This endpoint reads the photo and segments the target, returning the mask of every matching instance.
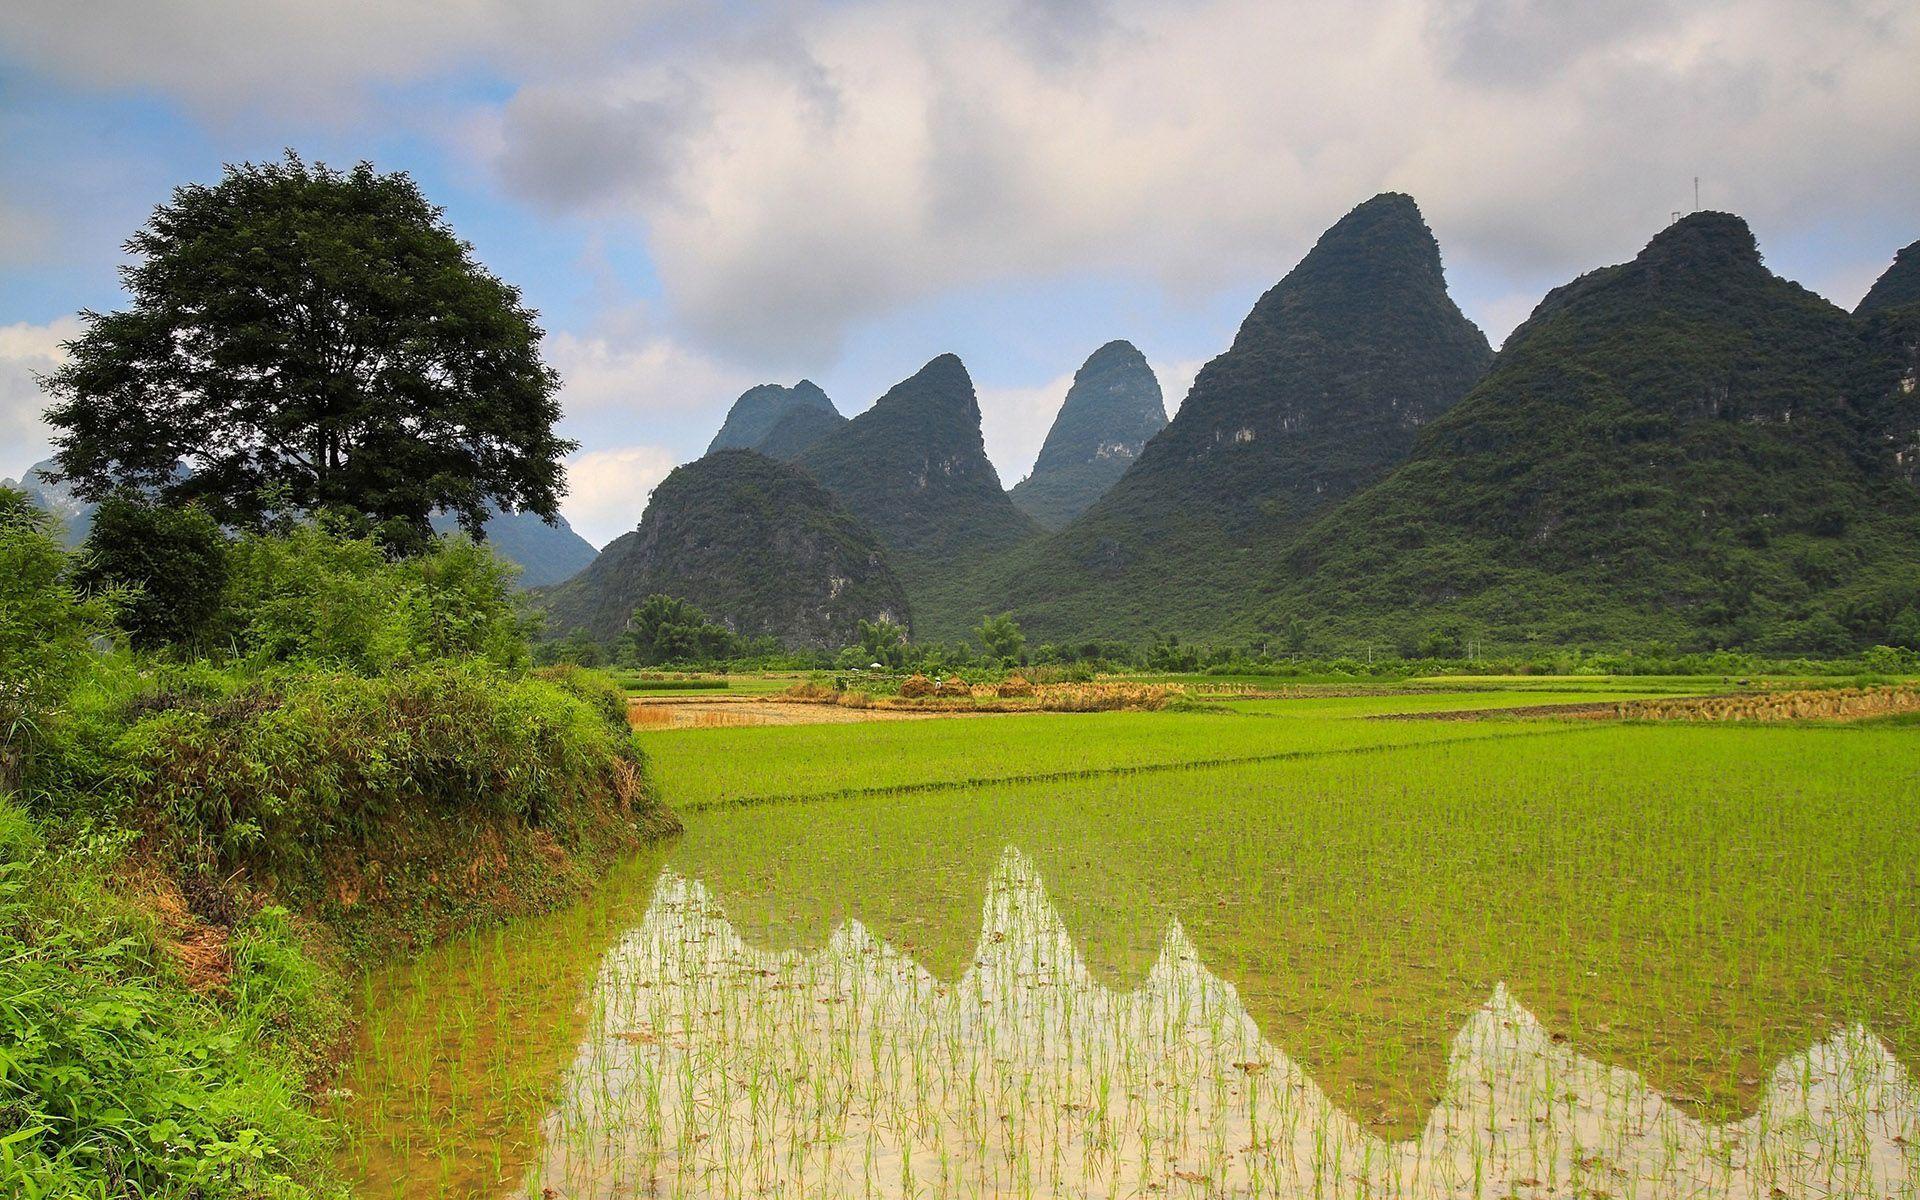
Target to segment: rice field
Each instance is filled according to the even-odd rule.
[[[351,1133],[342,1167],[364,1194],[380,1196],[1914,1196],[1920,1193],[1920,1120],[1912,1071],[1920,1058],[1920,728],[1910,724],[1390,720],[1382,714],[1538,705],[1564,693],[1529,691],[1225,701],[1215,711],[1020,715],[848,725],[666,730],[643,734],[659,788],[687,815],[687,834],[630,866],[578,908],[458,944],[367,981],[362,1040],[335,1102]]]

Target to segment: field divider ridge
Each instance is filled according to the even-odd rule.
[[[1619,727],[1613,723],[1597,722],[1571,723],[1519,733],[1467,735],[1402,742],[1379,743],[1337,748],[1302,749],[1204,759],[1079,768],[1014,775],[935,780],[804,792],[736,796],[674,806],[688,812],[773,804],[806,803],[888,795],[961,790],[965,788],[1057,782],[1137,774],[1206,769],[1317,758],[1351,756],[1428,747],[1564,736],[1579,732]]]

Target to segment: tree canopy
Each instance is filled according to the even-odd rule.
[[[69,362],[46,379],[60,471],[89,500],[125,484],[150,490],[168,502],[196,501],[227,526],[255,525],[277,509],[351,509],[379,524],[425,532],[430,512],[446,510],[477,537],[491,505],[553,519],[565,485],[559,460],[574,444],[556,436],[558,376],[540,358],[541,329],[517,290],[486,271],[406,173],[380,173],[366,162],[343,172],[289,154],[277,162],[229,166],[218,184],[182,186],[125,245],[135,260],[121,271],[133,303],[123,311],[81,313],[85,331],[69,345]]]

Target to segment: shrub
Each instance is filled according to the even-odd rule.
[[[53,535],[51,521],[16,490],[0,489],[0,795],[15,785],[30,753],[44,740],[46,721],[91,660],[90,640],[106,626],[110,613],[106,603],[81,597],[70,576],[70,559]]]
[[[108,498],[97,509],[90,532],[78,556],[75,584],[90,592],[119,587],[128,592],[115,617],[135,647],[145,649],[200,642],[211,630],[222,609],[229,570],[229,542],[216,521],[201,508],[165,508],[122,493]]]
[[[294,1180],[324,1178],[326,1142],[321,1124],[307,1113],[297,1077],[256,1046],[247,1031],[173,981],[140,922],[102,888],[95,864],[44,851],[19,811],[0,801],[0,1009],[0,1194],[15,1196],[124,1195],[299,1197],[310,1193]]]
[[[318,673],[260,679],[215,696],[183,689],[152,696],[118,745],[118,784],[176,862],[195,909],[222,921],[233,913],[232,880],[248,871],[275,879],[288,899],[319,900],[328,876],[327,857],[339,848],[377,843],[392,821],[450,818],[474,828],[539,827],[564,845],[578,844],[587,815],[614,809],[624,815],[641,799],[642,767],[621,707],[614,708],[610,685],[582,673],[551,680],[502,674],[475,663],[422,668],[377,678]]]
[[[479,656],[502,668],[526,664],[529,627],[512,587],[513,567],[461,535],[439,541],[429,552],[404,560],[389,560],[375,539],[350,535],[334,528],[306,523],[282,534],[248,536],[235,543],[225,617],[225,633],[241,656],[257,664],[292,663],[371,674],[449,658]]]

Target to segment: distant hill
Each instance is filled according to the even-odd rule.
[[[746,636],[772,635],[793,646],[839,647],[857,639],[857,621],[886,617],[905,626],[910,620],[908,600],[875,535],[819,484],[797,469],[748,450],[722,450],[675,469],[654,491],[638,529],[615,540],[579,575],[538,595],[553,634],[584,627],[597,641],[610,642],[621,633],[633,609],[649,594],[666,593],[686,600]]]
[[[68,484],[51,482],[46,475],[56,467],[52,460],[44,460],[29,467],[19,481],[0,481],[0,485],[15,487],[25,493],[31,502],[54,517],[59,524],[59,533],[70,547],[84,541],[98,505],[79,499]]]
[[[560,581],[584,568],[595,556],[594,547],[574,532],[563,516],[551,527],[535,514],[523,513],[503,516],[496,513],[486,524],[488,542],[501,556],[521,566],[520,586],[533,587]],[[67,484],[50,483],[45,476],[55,466],[50,459],[33,465],[17,485],[35,504],[56,517],[68,546],[76,546],[87,537],[97,505],[78,499]],[[432,520],[433,527],[442,534],[458,528],[454,519],[436,513]]]
[[[786,412],[752,448],[776,460],[791,462],[829,435],[845,426],[849,420],[835,411],[825,411],[811,407],[799,407]]]
[[[1097,349],[1078,370],[1030,475],[1009,491],[1014,503],[1047,530],[1057,530],[1079,515],[1115,483],[1139,455],[1148,440],[1168,424],[1160,385],[1144,356],[1130,343],[1119,339]]]
[[[767,383],[749,389],[736,400],[706,452],[732,448],[753,449],[788,459],[825,433],[847,422],[826,394],[810,380],[803,380],[791,387]],[[806,414],[782,432],[777,454],[768,448],[768,440],[785,419]]]
[[[1141,636],[1154,629],[1201,634],[1241,620],[1276,550],[1307,518],[1376,480],[1405,458],[1421,428],[1442,414],[1479,380],[1492,356],[1486,341],[1446,292],[1439,248],[1411,197],[1385,193],[1359,205],[1328,230],[1294,269],[1255,303],[1229,350],[1205,365],[1171,423],[1148,442],[1134,466],[1086,513],[1048,540],[984,567],[951,604],[919,613],[932,634],[951,636],[984,611],[1006,608],[1042,637]]]
[[[1274,599],[1258,624],[1270,632],[1293,620],[1329,633],[1457,631],[1507,642],[1646,643],[1825,651],[1886,639],[1889,625],[1920,596],[1920,497],[1898,482],[1871,404],[1857,392],[1891,386],[1891,365],[1848,313],[1766,270],[1748,226],[1728,213],[1696,213],[1665,229],[1630,263],[1594,271],[1550,293],[1507,342],[1487,379],[1424,432],[1410,460],[1386,480],[1323,517],[1268,566]]]
[[[978,404],[970,378],[959,358],[946,353],[886,393],[873,406],[802,454],[796,462],[874,530],[906,588],[915,612],[985,560],[1041,533],[1038,527],[1009,500],[984,449]]]
[[[583,569],[595,558],[596,549],[575,531],[562,514],[551,525],[536,514],[526,512],[502,514],[495,510],[485,524],[486,543],[500,556],[521,566],[518,584],[526,589],[560,582]],[[443,534],[459,529],[457,520],[445,514],[436,514],[430,519],[434,529]]]
[[[1864,320],[1863,335],[1878,358],[1869,368],[1878,375],[1870,378],[1861,389],[1872,412],[1872,425],[1882,433],[1897,470],[1909,483],[1920,488],[1920,241],[1900,250],[1893,265],[1879,278],[1854,311]]]

